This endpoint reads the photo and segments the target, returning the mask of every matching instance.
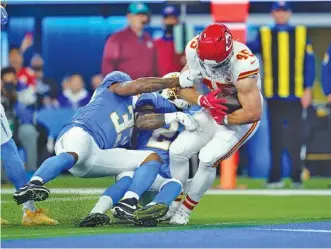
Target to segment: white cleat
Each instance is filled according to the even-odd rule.
[[[173,217],[180,206],[181,204],[181,202],[177,202],[173,201],[169,207],[169,209],[167,213],[162,217],[158,220],[161,221],[165,221],[169,220]]]
[[[188,224],[190,218],[191,212],[191,210],[190,210],[183,205],[180,205],[180,206],[173,217],[170,219],[169,223],[171,224],[180,225],[184,225]]]

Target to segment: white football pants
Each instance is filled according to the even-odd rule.
[[[76,176],[89,178],[109,176],[114,176],[125,171],[132,171],[139,167],[146,158],[154,152],[152,151],[147,151],[129,150],[121,148],[108,149],[104,150],[100,149],[91,135],[79,127],[74,127],[69,130],[58,139],[55,145],[55,151],[56,155],[65,152],[75,152],[78,156],[78,160],[74,166],[68,171]]]
[[[171,145],[170,148],[170,165],[171,175],[182,182],[184,189],[189,175],[189,158],[195,153],[199,152],[199,159],[200,161],[198,170],[192,180],[191,187],[188,193],[191,199],[198,202],[206,191],[210,188],[216,177],[216,168],[213,166],[218,166],[218,162],[230,156],[246,142],[256,131],[259,125],[259,122],[245,125],[218,125],[213,119],[206,109],[202,109],[193,116],[199,124],[199,129],[193,132],[183,131]]]

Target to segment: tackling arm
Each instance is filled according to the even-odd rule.
[[[165,125],[174,122],[178,122],[185,126],[185,129],[189,131],[195,131],[198,126],[198,125],[194,119],[188,114],[181,112],[174,112],[162,114],[156,113],[154,113],[154,107],[150,105],[146,105],[139,108],[136,120],[136,124],[135,125],[138,130],[154,130],[160,128]]]
[[[112,85],[110,88],[111,91],[121,96],[131,96],[143,93],[147,93],[154,92],[168,88],[173,88],[178,87],[180,86],[179,82],[179,78],[163,78],[151,77],[147,77],[145,78],[140,78],[132,81],[121,83],[117,83]]]
[[[165,114],[160,114],[154,113],[154,107],[151,105],[145,105],[138,108],[135,124],[136,129],[141,130],[154,130],[160,128],[165,125]]]
[[[194,88],[181,88],[183,89],[179,89],[179,94],[180,98],[185,100],[192,104],[197,105],[199,105],[199,100],[200,94],[196,92]]]
[[[262,113],[262,105],[261,98],[259,90],[257,86],[257,77],[253,78],[246,78],[238,81],[235,86],[236,86],[238,93],[239,102],[242,104],[242,108],[228,115],[227,116],[227,123],[230,125],[234,125],[249,124],[260,120]]]

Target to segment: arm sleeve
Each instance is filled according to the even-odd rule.
[[[321,78],[321,82],[325,95],[327,95],[331,94],[331,63],[330,59],[331,53],[331,43],[330,45],[327,52],[325,53],[322,65]]]
[[[308,40],[306,45],[304,63],[304,84],[305,88],[312,88],[315,80],[315,57],[311,41]]]
[[[102,73],[104,76],[111,72],[116,70],[117,65],[116,65],[118,61],[120,52],[120,46],[118,41],[113,37],[109,37],[106,42],[105,46],[104,47],[102,62],[102,70],[101,68]]]

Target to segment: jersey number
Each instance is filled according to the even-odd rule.
[[[198,44],[197,40],[196,39],[194,40],[190,43],[190,47],[194,49],[196,49]]]
[[[254,57],[254,53],[253,55],[251,52],[250,53],[248,49],[243,49],[245,50],[241,50],[236,56],[236,57],[238,60],[242,60],[245,59],[245,60],[249,58],[250,57]]]
[[[171,143],[171,138],[172,140],[178,131],[179,125],[177,122],[172,122],[174,123],[171,123],[169,128],[168,129],[164,128],[160,128],[154,131],[152,135],[147,144],[147,147],[155,148],[164,150],[168,151]]]
[[[110,117],[114,125],[115,129],[117,133],[117,138],[114,147],[121,145],[125,145],[130,139],[133,131],[134,121],[133,109],[132,105],[131,105],[127,107],[128,109],[128,113],[123,114],[122,117],[122,121],[121,123],[121,118],[119,116],[116,112],[110,113]],[[126,134],[123,136],[124,132]]]
[[[203,84],[207,86],[209,89],[209,90],[213,91],[214,90],[213,86],[212,81],[208,80],[210,79],[204,78],[202,82],[203,82]],[[223,84],[219,82],[216,82],[216,86],[220,89],[227,88],[232,88],[233,86],[233,84]]]

